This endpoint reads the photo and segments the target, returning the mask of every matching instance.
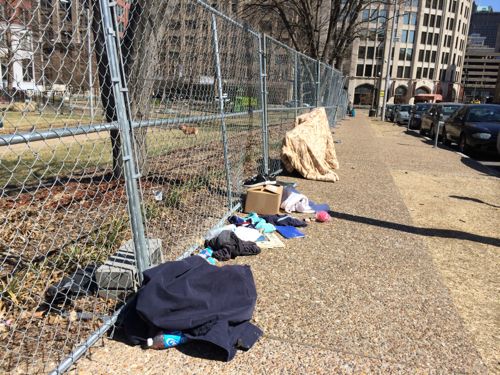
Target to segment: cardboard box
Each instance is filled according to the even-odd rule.
[[[283,190],[283,186],[270,185],[266,185],[248,189],[247,192],[245,204],[245,212],[256,212],[257,214],[270,215],[279,213]]]

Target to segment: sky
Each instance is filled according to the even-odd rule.
[[[494,11],[500,11],[500,4],[498,0],[476,0],[476,4],[483,6],[492,6]]]

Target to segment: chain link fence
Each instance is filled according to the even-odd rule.
[[[67,370],[88,348],[114,326],[119,310],[141,282],[141,271],[160,262],[186,256],[198,246],[204,234],[241,207],[242,181],[258,172],[279,173],[281,141],[298,115],[318,106],[325,106],[332,126],[345,114],[347,99],[341,73],[310,58],[196,0],[182,1],[145,0],[129,2],[101,0],[33,1],[0,1],[0,232],[0,300],[1,372],[29,373]]]

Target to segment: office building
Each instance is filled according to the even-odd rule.
[[[497,84],[498,74],[500,67],[500,12],[493,12],[491,7],[478,7],[471,17],[470,32],[466,51],[462,81],[464,89],[464,102],[469,102],[473,100],[478,100],[484,103],[493,101]]]
[[[469,35],[475,34],[485,38],[484,42],[484,46],[492,48],[496,48],[496,44],[498,29],[499,24],[500,26],[500,12],[493,12],[492,7],[476,7],[476,11],[472,13],[470,24],[470,28]]]
[[[416,100],[432,100],[455,101],[459,99],[462,89],[461,82],[466,44],[472,7],[471,0],[406,0],[401,4],[396,21],[395,37],[392,50],[392,64],[388,67],[390,36],[392,32],[392,20],[395,15],[395,7],[386,5],[372,6],[360,15],[366,26],[362,37],[354,42],[351,56],[344,70],[349,76],[349,98],[356,105],[381,107],[380,95],[387,95],[387,103],[412,103]],[[390,83],[388,91],[385,93],[385,78],[389,71]]]

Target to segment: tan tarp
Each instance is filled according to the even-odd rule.
[[[297,171],[306,179],[335,182],[339,180],[338,175],[333,171],[339,168],[339,163],[337,159],[332,134],[330,130],[326,113],[325,108],[318,108],[310,112],[296,118],[294,129],[287,132],[283,142],[281,158],[285,168],[288,172]]]

